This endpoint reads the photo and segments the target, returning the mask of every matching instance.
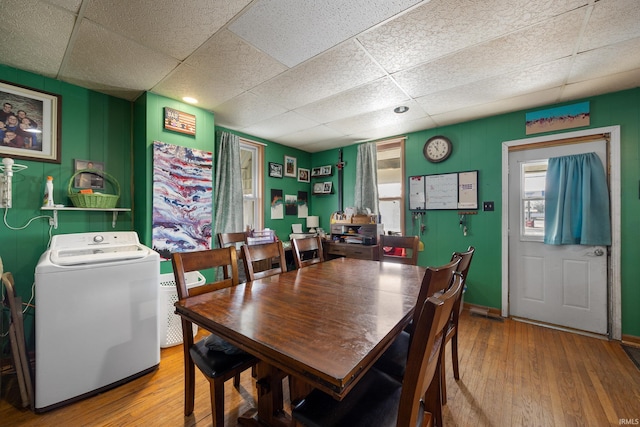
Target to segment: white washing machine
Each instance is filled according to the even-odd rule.
[[[53,236],[50,247],[41,257],[35,271],[35,348],[36,356],[35,379],[35,412],[42,412],[96,394],[154,370],[160,362],[160,347],[158,327],[159,299],[159,254],[141,244],[135,232],[103,232],[60,235]]]

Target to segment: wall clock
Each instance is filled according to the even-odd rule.
[[[441,162],[447,159],[450,155],[452,151],[452,143],[448,138],[444,136],[438,135],[428,139],[425,144],[423,150],[424,157],[429,161],[434,163]]]

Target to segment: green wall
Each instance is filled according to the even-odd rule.
[[[30,301],[36,265],[41,254],[46,250],[49,240],[49,217],[53,213],[40,210],[43,198],[46,176],[51,175],[54,179],[54,200],[56,204],[71,205],[67,195],[67,187],[74,170],[74,159],[90,160],[104,162],[105,170],[119,182],[122,190],[117,207],[131,207],[131,103],[126,101],[17,69],[0,65],[0,80],[7,82],[57,94],[62,97],[61,120],[61,143],[60,164],[14,159],[16,163],[27,166],[26,170],[16,173],[13,178],[13,208],[6,210],[6,221],[0,225],[0,251],[5,271],[13,272],[17,291],[25,302]],[[59,227],[50,231],[54,235],[78,232],[101,231],[112,231],[112,213],[73,211],[59,213]],[[115,230],[130,230],[132,226],[132,213],[120,213]],[[33,310],[29,308],[25,314],[25,327],[29,341],[32,337]],[[111,194],[116,193],[109,183],[104,190]],[[7,341],[2,337],[2,352],[6,351]],[[41,215],[46,217],[36,219],[27,226],[28,221]],[[6,224],[14,228],[27,228],[16,230],[9,228]],[[2,209],[3,217],[6,209]]]

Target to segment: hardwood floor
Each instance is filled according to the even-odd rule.
[[[473,316],[466,310],[460,319],[460,381],[454,381],[451,369],[450,350],[447,346],[447,379],[448,401],[443,410],[445,426],[593,426],[637,424],[640,417],[640,372],[627,356],[618,342],[610,342],[505,319],[504,322]],[[182,351],[180,346],[162,350],[162,360],[158,370],[120,387],[77,403],[40,415],[14,407],[6,399],[0,400],[0,426],[192,426],[205,427],[211,425],[208,383],[197,371],[195,412],[191,417],[183,417]],[[226,385],[225,408],[226,426],[235,426],[237,417],[256,403],[255,385],[249,370],[242,374],[241,389],[237,391],[229,380]],[[3,378],[3,385],[9,382],[9,378]]]

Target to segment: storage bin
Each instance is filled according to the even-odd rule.
[[[183,342],[182,326],[180,316],[176,315],[174,305],[178,300],[176,285],[173,273],[160,274],[160,309],[159,313],[160,347],[165,348],[177,345]],[[185,273],[187,284],[187,288],[204,285],[205,281],[205,277],[198,271],[194,271]],[[198,329],[197,325],[193,325],[193,333],[196,334]]]

